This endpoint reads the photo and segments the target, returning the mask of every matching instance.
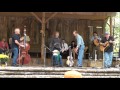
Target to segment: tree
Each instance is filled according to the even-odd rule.
[[[120,36],[120,12],[117,12],[116,16],[114,17],[113,18],[113,35],[115,39],[114,52],[114,53],[118,53],[116,55],[118,56],[118,54],[120,47],[120,38],[119,40]],[[108,24],[109,24],[109,18],[105,28],[107,32],[110,32],[110,28]]]

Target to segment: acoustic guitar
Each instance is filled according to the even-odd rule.
[[[100,44],[99,40],[98,39],[94,39],[93,43],[94,43],[95,46],[99,46]]]
[[[109,40],[108,42],[107,40],[104,44],[103,46],[103,43],[100,43],[100,51],[106,51],[110,46]]]
[[[99,46],[100,45],[100,41],[98,36],[94,36],[93,44],[96,46]]]

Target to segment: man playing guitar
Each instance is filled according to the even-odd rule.
[[[92,45],[92,58],[95,59],[95,53],[95,49],[97,52],[96,53],[98,56],[96,59],[100,60],[98,59],[100,59],[100,55],[101,53],[99,47],[99,46],[101,39],[98,35],[96,31],[95,33],[94,31],[93,36],[91,39]]]
[[[104,67],[106,68],[110,68],[112,64],[113,54],[113,48],[114,42],[114,38],[111,36],[110,35],[107,31],[105,34],[105,37],[100,41],[102,42],[101,45],[103,45],[105,48],[104,53]],[[107,42],[110,44],[107,46],[106,48],[106,41]]]

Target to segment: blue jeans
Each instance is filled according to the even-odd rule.
[[[54,55],[52,55],[52,61],[53,65],[61,65],[62,66],[63,65],[62,60],[62,56],[60,55],[59,59],[58,56]]]
[[[84,45],[80,45],[82,46],[78,49],[78,59],[77,66],[82,66],[84,54],[84,50],[85,46]]]
[[[14,48],[12,49],[13,57],[12,65],[16,65],[17,63],[17,59],[19,54],[18,49],[19,48]]]
[[[105,52],[104,55],[104,67],[106,68],[111,67],[112,63],[113,56],[113,52]]]

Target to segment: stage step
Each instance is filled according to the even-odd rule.
[[[68,71],[74,70],[80,72],[82,74],[83,78],[120,78],[120,68],[110,68],[106,69],[102,68],[95,68],[85,67],[81,68],[73,67],[24,67],[26,66],[20,67],[13,67],[7,66],[9,67],[0,67],[0,78],[64,78],[64,74],[67,70]]]
[[[0,78],[64,78],[64,76],[62,75],[0,75]],[[120,76],[84,76],[81,78],[120,78]]]

